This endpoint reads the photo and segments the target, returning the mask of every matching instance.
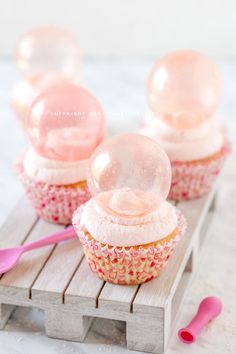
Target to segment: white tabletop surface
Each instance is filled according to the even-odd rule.
[[[236,353],[236,278],[235,274],[236,260],[235,254],[236,250],[236,188],[235,184],[236,176],[236,163],[234,154],[225,170],[224,177],[218,195],[217,207],[213,221],[209,231],[209,237],[200,260],[198,272],[187,295],[180,315],[170,341],[166,354],[172,354],[176,353],[209,354]],[[132,61],[108,60],[96,60],[88,59],[81,70],[83,74],[83,81],[88,88],[97,95],[108,114],[108,128],[109,132],[131,131],[138,128],[144,113],[147,109],[145,94],[145,82],[153,61],[149,59]],[[69,342],[47,338],[44,333],[44,316],[42,311],[37,309],[17,308],[13,314],[4,330],[0,332],[0,354],[70,354],[114,353],[128,353],[125,342],[125,324],[121,322],[100,319],[96,319],[84,343]],[[23,191],[14,174],[12,167],[12,162],[27,146],[25,137],[9,107],[10,96],[12,87],[18,78],[14,64],[7,60],[0,62],[0,210],[0,224],[2,224]],[[187,324],[196,310],[203,296],[216,295],[222,299],[224,307],[222,314],[203,331],[196,343],[189,345],[181,344],[176,335],[177,329]],[[221,109],[221,113],[228,125],[231,139],[236,140],[236,121],[235,117],[236,105],[236,62],[227,60],[219,63],[225,79],[225,96]]]

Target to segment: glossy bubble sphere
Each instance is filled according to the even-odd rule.
[[[17,66],[24,76],[31,80],[35,80],[46,74],[67,76],[78,75],[80,58],[80,50],[76,38],[70,33],[60,28],[48,27],[41,27],[43,28],[38,28],[24,35],[19,42],[16,53]]]
[[[77,84],[78,80],[66,78],[62,78],[61,76],[53,77],[45,75],[35,82],[33,83],[27,80],[22,80],[16,83],[13,88],[11,105],[16,114],[17,117],[22,124],[22,127],[25,128],[25,121],[29,114],[31,106],[33,102],[37,97],[41,93],[52,86],[63,83],[72,83]]]
[[[210,61],[207,57],[197,52],[189,50],[179,51],[168,54],[159,60],[155,65],[149,78],[147,92],[149,105],[154,114],[159,117],[172,127],[182,130],[196,127],[205,121],[211,118],[218,108],[222,94],[222,81],[219,73],[214,63]]]
[[[166,154],[158,144],[154,140],[138,134],[125,134],[116,136],[104,142],[95,150],[90,159],[87,180],[91,194],[103,208],[109,212],[127,217],[131,217],[144,215],[158,208],[166,198],[169,192],[171,180],[171,169],[169,160]]]
[[[51,87],[43,92],[32,104],[30,113],[26,121],[26,130],[29,136],[31,142],[38,154],[50,159],[65,161],[75,161],[88,158],[96,147],[101,142],[104,132],[104,112],[99,102],[93,95],[83,88],[73,84],[63,83]]]

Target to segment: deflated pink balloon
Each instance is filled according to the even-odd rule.
[[[104,132],[104,126],[105,122],[103,109],[98,101],[93,95],[83,88],[69,83],[61,83],[46,90],[36,99],[32,105],[30,113],[26,121],[26,130],[30,138],[31,142],[38,154],[50,159],[65,161],[74,161],[88,158],[96,147],[102,140]]]
[[[159,117],[168,124],[173,127],[180,130],[194,128],[210,118],[217,111],[222,93],[222,81],[218,71],[214,63],[210,61],[207,57],[197,52],[190,50],[178,51],[168,54],[160,59],[155,65],[148,80],[148,101],[151,109],[155,115]]]
[[[80,51],[76,38],[70,33],[60,28],[48,27],[43,27],[32,30],[24,35],[19,42],[16,52],[17,66],[24,76],[31,81],[37,80],[37,79],[46,74],[54,75],[69,76],[77,75],[79,71]]]
[[[95,150],[90,159],[87,180],[91,194],[104,209],[113,214],[128,217],[133,217],[147,214],[157,209],[166,198],[169,192],[171,180],[171,169],[169,160],[163,149],[153,140],[147,137],[137,134],[125,134],[116,136],[104,142]]]

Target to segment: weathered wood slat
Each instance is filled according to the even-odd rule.
[[[93,309],[97,307],[97,300],[100,292],[104,284],[104,282],[100,279],[90,270],[86,260],[84,258],[79,267],[71,281],[64,295],[64,300],[66,305],[73,306],[81,306],[89,308],[93,308]]]
[[[201,243],[200,234],[207,231],[207,222],[203,222],[208,215],[215,190],[212,190],[211,194],[203,198],[185,203],[179,203],[178,207],[182,210],[188,221],[188,231],[179,242],[169,263],[161,273],[160,277],[140,286],[123,286],[107,283],[98,278],[96,274],[92,273],[83,255],[82,247],[78,240],[63,243],[56,246],[51,245],[25,254],[17,266],[0,279],[0,328],[3,327],[13,308],[8,305],[36,306],[45,309],[45,326],[47,335],[52,337],[78,341],[83,341],[94,316],[127,321],[127,345],[129,349],[159,353],[164,352],[174,319],[179,309],[189,283],[195,270]],[[37,219],[28,203],[24,199],[17,207],[10,218],[3,227],[0,238],[0,246],[12,246],[38,239],[48,234],[61,230],[63,226],[50,224]],[[9,234],[13,235],[11,239],[6,239]],[[26,211],[27,221],[24,215]],[[19,227],[22,223],[24,227]]]
[[[135,322],[133,321],[127,321],[127,346],[129,349],[144,352],[159,353],[163,353],[164,349],[163,327],[162,322],[157,319],[155,321],[147,319],[141,319],[137,318]]]
[[[60,305],[63,307],[59,309],[52,308],[54,309],[47,309],[45,312],[45,325],[46,333],[49,337],[75,341],[83,341],[87,333],[87,332],[93,321],[93,318],[79,315],[75,312],[69,312],[64,310],[63,305]]]
[[[160,276],[148,283],[141,285],[141,286],[133,302],[133,313],[148,313],[152,315],[156,312],[158,315],[159,309],[165,307],[168,299],[172,297],[179,282],[190,254],[192,245],[206,215],[214,194],[214,190],[212,190],[210,194],[205,197],[187,202],[182,202],[177,205],[182,210],[187,220],[188,226],[186,234],[182,238],[177,245],[173,255],[167,267],[162,271]]]
[[[5,326],[15,307],[14,305],[2,304],[0,304],[0,329],[3,329]]]
[[[0,294],[5,294],[12,298],[16,298],[26,299],[30,297],[30,290],[42,268],[43,268],[55,245],[50,245],[45,247],[37,249],[31,252],[27,252],[23,254],[18,264],[11,270],[6,274],[4,274],[0,281]],[[26,242],[31,242],[36,240],[44,236],[53,232],[61,230],[62,226],[58,225],[54,225],[41,220],[39,220],[25,241]]]
[[[0,248],[13,247],[21,244],[25,239],[37,221],[37,217],[28,200],[24,195],[19,201],[5,222],[2,226],[0,230]],[[0,329],[4,328],[7,321],[16,306],[5,304],[0,304]],[[0,280],[2,276],[0,273]]]
[[[170,319],[172,323],[172,327],[173,325],[177,314],[181,307],[180,306],[184,299],[184,296],[185,290],[191,280],[191,272],[185,271],[187,272],[184,272],[181,279],[173,298],[171,305],[171,317]]]
[[[115,287],[114,285],[110,283],[106,283],[102,290],[98,300],[98,305],[99,309],[115,311],[130,312],[132,311],[132,303],[138,289],[138,285],[134,286],[116,285]]]
[[[39,303],[41,302],[45,304],[58,304],[63,303],[64,292],[71,279],[79,264],[83,257],[83,251],[80,243],[78,239],[72,241],[68,241],[57,245],[38,277],[31,290],[31,298]]]

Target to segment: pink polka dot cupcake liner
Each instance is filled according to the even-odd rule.
[[[27,195],[30,200],[32,205],[36,212],[39,217],[49,222],[67,225],[71,224],[73,212],[81,205],[88,201],[90,198],[90,194],[87,185],[85,181],[81,183],[69,185],[70,186],[64,185],[49,185],[43,182],[39,182],[35,181],[30,178],[25,174],[23,169],[23,165],[17,164],[17,172],[19,179],[22,183],[25,189]]]
[[[175,161],[171,163],[172,167],[172,180],[170,192],[168,198],[171,200],[179,201],[182,200],[188,200],[200,197],[208,193],[219,175],[231,150],[230,145],[227,141],[222,149],[216,156],[201,160],[198,161],[182,162]]]
[[[93,238],[89,233],[83,230],[80,226],[80,219],[83,208],[82,205],[74,214],[72,223],[83,247],[86,259],[91,270],[97,274],[99,278],[115,284],[126,285],[133,285],[147,282],[158,276],[169,260],[180,237],[185,233],[186,225],[185,219],[182,213],[178,211],[178,226],[176,232],[159,241],[154,242],[144,245],[129,247],[119,247],[101,243]]]

